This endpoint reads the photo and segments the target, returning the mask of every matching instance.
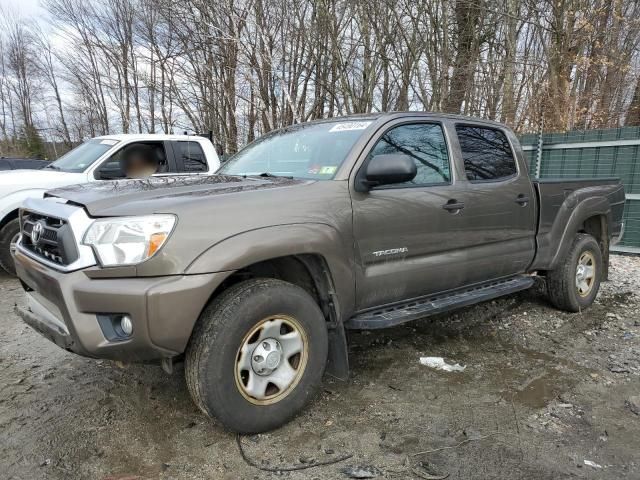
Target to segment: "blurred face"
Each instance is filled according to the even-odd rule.
[[[129,178],[144,178],[150,176],[156,172],[156,167],[148,162],[144,157],[138,154],[133,154],[128,160],[127,165],[126,176]]]

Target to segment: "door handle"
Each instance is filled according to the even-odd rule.
[[[530,200],[529,197],[523,194],[519,194],[515,201],[517,203],[524,207],[525,206],[529,203]]]
[[[442,206],[442,208],[448,211],[453,214],[457,213],[465,207],[463,206],[465,206],[463,202],[459,202],[454,199],[452,199]]]

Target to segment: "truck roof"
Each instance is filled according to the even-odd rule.
[[[418,111],[394,111],[390,112],[384,112],[361,114],[355,114],[315,120],[308,123],[316,123],[333,122],[347,119],[350,120],[372,120],[372,121],[384,119],[388,120],[405,117],[432,117],[435,119],[441,118],[457,120],[464,122],[474,122],[490,125],[504,127],[502,123],[482,118],[462,115],[438,112]]]
[[[149,134],[113,134],[100,136],[94,138],[105,139],[109,139],[123,141],[123,140],[146,141],[162,140],[187,141],[187,140],[196,141],[202,140],[203,141],[208,140],[207,138],[197,135],[187,135],[165,134],[147,133]]]

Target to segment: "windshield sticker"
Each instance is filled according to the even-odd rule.
[[[329,175],[334,174],[337,169],[337,167],[335,166],[325,166],[321,168],[319,173],[322,174]]]
[[[333,175],[337,170],[337,166],[325,166],[313,165],[311,166],[310,166],[307,172],[308,174],[319,175],[317,174],[324,175]]]
[[[338,132],[358,130],[364,130],[373,122],[369,121],[362,121],[360,122],[351,122],[339,123],[333,126],[328,132]]]
[[[110,145],[114,145],[118,143],[118,141],[116,140],[105,139],[100,142],[102,144]]]

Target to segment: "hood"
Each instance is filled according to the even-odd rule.
[[[217,175],[194,176],[165,176],[136,180],[105,181],[75,185],[50,191],[45,195],[59,197],[85,207],[91,215],[99,216],[118,215],[132,215],[148,213],[173,213],[171,208],[188,203],[197,202],[223,195],[284,187],[311,182],[280,177],[252,177]]]
[[[47,189],[59,187],[87,181],[87,176],[83,173],[73,173],[56,171],[51,169],[41,169],[39,170],[25,169],[0,172],[0,188],[4,190],[9,187],[13,190],[20,190],[28,188],[40,188]]]

